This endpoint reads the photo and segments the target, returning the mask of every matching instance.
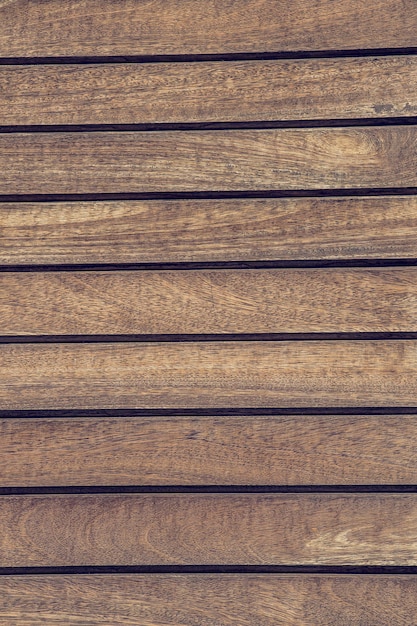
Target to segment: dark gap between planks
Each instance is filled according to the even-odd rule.
[[[106,263],[74,264],[22,265],[0,265],[0,272],[8,273],[67,272],[96,271],[145,271],[154,270],[158,271],[169,270],[183,271],[194,270],[237,270],[260,269],[321,268],[337,268],[398,267],[417,266],[417,258],[386,258],[372,259],[328,259],[306,260],[234,261],[194,262],[176,262],[128,263],[112,264]]]
[[[387,485],[373,484],[369,485],[293,485],[286,486],[274,485],[205,485],[191,486],[187,485],[151,486],[114,485],[104,486],[52,486],[30,487],[0,487],[0,498],[4,496],[47,495],[61,495],[76,494],[81,495],[104,494],[220,494],[288,494],[332,493],[341,494],[370,493],[387,493],[391,494],[412,493],[417,493],[417,485]]]
[[[404,331],[398,332],[389,332],[363,332],[287,333],[257,333],[245,334],[241,333],[209,334],[118,334],[56,335],[0,335],[0,344],[29,344],[96,343],[186,343],[209,342],[258,342],[263,341],[267,342],[292,341],[336,341],[403,340],[417,340],[417,331],[409,332]]]
[[[75,408],[67,409],[45,409],[23,410],[19,409],[9,410],[0,409],[0,419],[16,418],[27,419],[50,418],[77,418],[81,416],[86,418],[115,417],[122,419],[128,417],[194,417],[261,416],[288,416],[331,415],[403,415],[417,414],[417,406],[373,407],[360,406],[350,407],[279,407],[267,408],[263,407],[218,408],[179,408],[139,409],[134,407],[130,408],[116,409],[112,408],[92,409]]]
[[[274,51],[208,54],[144,55],[66,56],[0,57],[0,65],[28,65],[47,64],[52,65],[73,64],[148,63],[183,63],[212,61],[216,62],[247,60],[269,60],[292,59],[325,58],[350,57],[361,57],[417,54],[417,47],[393,47],[360,49],[338,49],[306,51]]]
[[[341,566],[309,565],[294,566],[282,565],[252,565],[238,564],[236,565],[186,565],[122,566],[118,565],[106,566],[71,566],[49,567],[6,567],[0,568],[0,576],[24,575],[69,575],[92,574],[334,574],[405,575],[417,575],[417,566],[353,566],[347,565]]]
[[[218,200],[225,199],[287,198],[308,197],[348,197],[406,195],[417,195],[417,186],[411,187],[350,188],[336,189],[327,189],[268,190],[264,191],[254,190],[211,191],[145,192],[93,193],[35,194],[0,194],[0,203],[9,202],[56,202],[63,201],[67,202],[94,201],[155,200],[183,200],[214,199]]]
[[[407,117],[386,117],[348,118],[301,120],[278,120],[262,121],[250,120],[246,121],[206,122],[178,122],[114,124],[89,124],[31,125],[0,125],[0,134],[27,133],[63,133],[126,132],[205,131],[219,131],[243,129],[247,130],[266,129],[327,128],[372,126],[377,127],[382,126],[417,125],[417,116],[409,116]]]

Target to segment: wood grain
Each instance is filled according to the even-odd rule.
[[[233,121],[379,117],[417,115],[417,95],[414,86],[417,82],[417,58],[413,56],[388,57],[222,62],[140,64],[0,66],[0,119],[2,125],[175,123],[182,122],[224,122]]]
[[[50,495],[1,495],[0,500],[0,568],[119,566],[232,565],[417,566],[417,493],[351,493],[362,485],[411,485],[417,481],[417,340],[225,341],[178,341],[179,335],[259,333],[417,332],[417,267],[407,267],[346,269],[41,271],[0,273],[0,333],[7,342],[0,345],[0,487],[52,487]],[[1,265],[117,263],[417,258],[417,196],[234,199],[95,201],[99,197],[179,197],[187,192],[237,192],[235,196],[277,191],[359,190],[363,194],[378,190],[417,188],[417,127],[405,119],[417,115],[417,37],[417,4],[412,1],[259,0],[96,0],[0,0],[0,124],[14,131],[25,125],[112,125],[112,132],[0,132],[0,261]],[[201,575],[3,576],[0,580],[0,625],[135,626],[239,626],[355,624],[415,626],[417,576]],[[335,120],[381,118],[381,125],[317,128],[231,129],[230,122]],[[221,122],[228,130],[156,130],[118,124],[172,124]],[[9,202],[38,194],[90,198],[90,202]],[[255,493],[259,485],[305,485],[304,493]],[[295,415],[253,415],[256,408],[292,408]],[[94,342],[94,335],[136,335],[125,341]],[[59,494],[59,488],[87,486],[88,495]],[[347,493],[320,493],[319,485],[345,485]],[[203,493],[178,493],[174,485],[201,486]],[[124,417],[97,417],[108,409],[124,409]],[[10,65],[12,57],[32,58],[34,65]],[[210,493],[206,486],[231,486],[232,493]],[[21,343],[13,336],[39,336],[41,343]],[[133,493],[133,486],[156,486],[156,493]],[[337,415],[339,407],[356,407],[360,415]],[[382,125],[382,118],[404,118],[404,125]],[[149,341],[149,335],[173,335],[176,341]],[[303,407],[330,413],[334,415],[302,415]],[[46,417],[47,410],[62,410],[67,417]],[[113,486],[112,493],[98,494],[100,486]],[[395,407],[409,407],[408,414],[395,414]],[[215,415],[230,408],[242,415]],[[45,417],[19,417],[34,410]],[[252,493],[238,493],[238,486],[252,487]]]
[[[349,197],[189,200],[96,202],[0,203],[0,262],[5,265],[17,264],[163,262],[265,260],[284,259],[417,258],[417,196],[383,196],[378,197]]]
[[[396,268],[341,269],[208,270],[186,271],[149,271],[0,273],[0,326],[2,335],[141,334],[275,333],[417,331],[417,267]]]
[[[265,407],[417,406],[417,342],[413,340],[363,341],[327,341],[236,342],[54,344],[8,344],[0,346],[0,400],[2,410],[61,409]]]
[[[2,460],[0,486],[169,485],[344,485],[413,484],[417,482],[417,415],[365,415],[255,416],[235,416],[176,417],[74,418],[0,419],[0,456]]]
[[[417,539],[417,499],[415,495],[403,494],[175,494],[111,495],[3,496],[0,501],[0,524],[2,535],[0,550],[0,567],[48,566],[216,564],[359,565],[417,565],[415,546]]]
[[[388,127],[332,128],[216,131],[125,132],[0,134],[0,194],[157,192],[308,189],[417,187],[417,127],[411,126]]]
[[[9,626],[87,626],[179,626],[211,626],[218,624],[224,626],[312,626],[329,626],[348,624],[363,624],[367,626],[413,626],[417,580],[415,576],[403,576],[277,575],[170,575],[31,576],[3,576],[0,580],[0,621]]]
[[[278,3],[273,0],[168,0],[119,0],[115,8],[113,0],[96,0],[93,7],[88,0],[48,0],[47,4],[39,0],[3,0],[0,7],[0,20],[2,27],[0,38],[0,56],[140,55],[257,52],[295,50],[375,48],[416,46],[417,11],[414,0],[378,0],[366,5],[360,0],[345,0],[337,5],[331,0],[282,0]]]

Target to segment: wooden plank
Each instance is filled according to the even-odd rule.
[[[417,565],[415,546],[417,537],[417,499],[415,494],[166,494],[3,496],[0,501],[0,524],[2,535],[0,567],[53,566],[214,564],[279,565]]]
[[[0,55],[4,57],[19,56],[124,55],[190,54],[279,51],[295,50],[375,48],[416,46],[417,14],[414,0],[378,0],[366,6],[361,0],[345,0],[335,6],[333,0],[282,0],[278,3],[273,0],[242,0],[238,2],[213,0],[143,0],[138,4],[137,0],[119,0],[116,8],[112,0],[96,0],[93,7],[88,0],[49,0],[47,4],[39,0],[5,0],[0,7],[1,32],[0,37]]]
[[[417,126],[397,126],[393,127],[330,128],[208,131],[54,133],[0,134],[0,194],[157,192],[308,189],[417,187]]]
[[[0,273],[0,322],[2,335],[155,334],[362,332],[384,331],[388,332],[417,331],[417,267],[337,269],[208,270],[186,271],[149,271]]]
[[[0,203],[0,262],[5,265],[14,264],[176,262],[296,259],[397,258],[417,258],[417,196],[382,196],[378,197],[340,197],[202,200],[131,201],[103,202]]]
[[[327,341],[144,343],[54,344],[8,344],[0,346],[0,400],[2,410],[61,409],[265,407],[417,406],[417,340],[362,341]]]
[[[88,65],[0,66],[0,119],[2,125],[174,123],[185,122],[225,122],[232,121],[380,117],[417,115],[417,58],[413,56],[387,57],[224,62]]]
[[[0,419],[0,456],[2,460],[0,486],[153,485],[324,485],[416,484],[417,480],[417,415],[249,416],[235,416],[176,417],[74,418]]]
[[[63,626],[102,626],[107,625],[120,626],[210,626],[217,624],[224,626],[266,626],[312,624],[316,626],[333,626],[337,624],[363,624],[379,626],[411,626],[415,608],[417,581],[416,576],[283,575],[213,575],[153,574],[152,576],[138,575],[4,576],[0,578],[0,619],[9,626]]]

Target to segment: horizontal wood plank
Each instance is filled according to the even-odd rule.
[[[217,624],[224,626],[299,626],[304,623],[318,626],[333,626],[337,624],[365,624],[369,626],[411,626],[414,613],[417,588],[417,577],[405,575],[400,576],[282,575],[171,575],[31,576],[4,576],[0,578],[0,619],[10,626],[85,626],[128,626],[210,626]]]
[[[174,417],[75,418],[0,419],[0,456],[2,460],[0,487],[16,486],[169,485],[344,485],[413,484],[417,482],[417,415],[364,415],[256,416]]]
[[[160,494],[118,495],[3,496],[0,501],[0,524],[2,540],[0,547],[0,567],[51,566],[214,564],[279,565],[417,565],[415,546],[417,538],[417,496],[408,494],[238,494]]]
[[[115,8],[113,0],[96,0],[93,7],[88,0],[49,0],[46,7],[44,2],[37,0],[7,0],[2,2],[0,9],[0,20],[2,27],[0,38],[0,56],[140,55],[263,52],[288,50],[343,49],[416,46],[417,13],[414,0],[378,0],[366,6],[361,0],[345,0],[335,6],[333,0],[282,0],[278,3],[273,0],[242,0],[238,2],[213,0],[160,0],[146,1],[120,0]]]
[[[417,115],[417,95],[414,86],[417,82],[417,58],[413,56],[389,57],[225,62],[94,65],[66,65],[0,66],[0,120],[2,125],[95,124],[118,124],[292,120],[357,118]]]
[[[61,409],[265,407],[417,406],[417,340],[327,341],[236,342],[53,344],[8,344],[0,346],[0,400],[2,410]]]
[[[411,126],[388,127],[332,128],[212,131],[53,133],[21,133],[0,135],[0,194],[32,194],[154,192],[311,189],[417,187],[417,127]]]
[[[0,273],[0,331],[2,335],[152,334],[275,333],[417,331],[417,267],[387,269],[297,269],[241,270],[70,272]]]
[[[0,203],[0,263],[5,265],[24,264],[187,262],[271,260],[282,259],[417,258],[417,196],[382,196],[375,197],[270,198],[264,199],[188,200],[94,202]]]

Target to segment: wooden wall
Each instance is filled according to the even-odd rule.
[[[413,0],[310,0],[7,0],[0,3],[0,620],[3,626],[414,626],[417,607],[417,3]]]

